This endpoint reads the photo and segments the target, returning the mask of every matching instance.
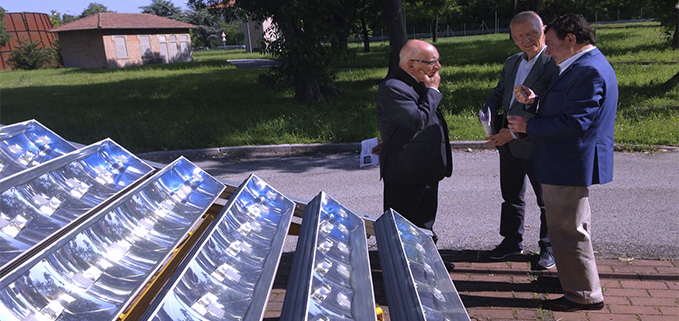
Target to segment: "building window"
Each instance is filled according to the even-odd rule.
[[[189,60],[190,54],[190,46],[189,37],[186,35],[181,35],[179,39],[180,41],[181,58],[184,62],[185,61]]]
[[[113,39],[115,47],[116,53],[116,58],[119,59],[125,59],[129,58],[127,49],[126,40],[124,36],[114,36]]]
[[[152,58],[153,56],[153,52],[151,48],[150,36],[146,35],[139,35],[140,48],[142,57],[145,58]]]
[[[161,57],[166,63],[170,61],[168,54],[168,49],[167,38],[164,36],[158,36],[160,55]]]
[[[175,60],[179,58],[178,53],[179,55],[179,50],[177,41],[177,37],[175,35],[171,35],[170,37],[170,41],[169,45],[170,53],[171,60]]]

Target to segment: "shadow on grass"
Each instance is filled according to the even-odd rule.
[[[66,139],[89,145],[108,136],[134,153],[142,152],[244,145],[258,145],[300,142],[354,142],[376,135],[378,126],[374,108],[377,85],[385,75],[372,69],[386,67],[387,47],[380,47],[372,53],[356,55],[372,68],[364,68],[367,75],[361,75],[361,70],[346,78],[355,80],[337,82],[341,96],[328,98],[327,104],[298,104],[293,101],[292,89],[277,93],[260,85],[256,78],[265,70],[240,70],[234,68],[223,59],[207,59],[195,62],[144,66],[125,69],[64,69],[63,73],[72,75],[63,79],[48,72],[47,81],[62,81],[51,85],[21,86],[23,78],[42,77],[40,71],[22,74],[2,89],[2,123],[9,124],[35,118]],[[511,40],[494,37],[472,37],[466,38],[443,39],[437,43],[444,66],[442,90],[444,99],[441,105],[447,115],[471,115],[485,100],[499,77],[499,67],[506,58],[519,51]],[[621,111],[637,111],[642,117],[676,112],[675,106],[650,108],[643,106],[645,99],[665,95],[660,82],[646,85],[621,86]],[[451,125],[451,137],[476,124],[470,119],[469,123]],[[68,81],[81,76],[94,79],[90,85],[70,85]],[[601,37],[607,42],[625,41],[624,32]],[[615,49],[625,53],[631,50],[646,50],[655,46],[643,44],[638,48]],[[452,68],[458,65],[466,65],[462,68]]]
[[[677,91],[677,87],[669,88],[661,82],[654,82],[642,86],[624,85],[619,87],[619,91],[620,95],[619,99],[618,112],[631,113],[640,118],[644,118],[662,115],[676,115],[679,110],[679,104],[669,105],[657,105],[651,106],[643,104],[646,100],[657,97],[672,96]]]
[[[218,68],[228,66],[234,66],[225,60],[216,60],[205,60],[198,62],[195,61],[191,62],[183,62],[167,64],[150,64],[137,66],[133,66],[119,69],[115,68],[65,68],[61,71],[65,74],[90,74],[113,73],[123,71],[163,70],[173,70],[196,69],[207,67]]]
[[[441,64],[444,66],[456,66],[470,64],[482,64],[501,63],[505,61],[507,57],[520,51],[510,39],[499,41],[497,39],[478,37],[469,38],[459,37],[452,37],[450,38],[442,38],[439,42],[433,43],[439,51]],[[350,64],[339,64],[342,68],[350,66],[359,66],[363,68],[373,68],[384,67],[388,65],[388,47],[378,47],[378,50],[373,50],[369,53],[364,53],[356,51],[355,54],[361,62]]]
[[[82,85],[58,85],[23,87],[2,89],[2,123],[9,124],[29,119],[36,119],[66,139],[87,144],[109,137],[133,152],[203,148],[240,145],[289,143],[295,140],[321,141],[357,141],[356,137],[373,137],[377,126],[374,110],[363,105],[356,106],[350,97],[336,99],[337,103],[300,105],[295,103],[291,96],[275,93],[257,83],[257,76],[264,71],[228,69],[221,68],[204,72],[155,77],[127,79],[106,83]],[[353,86],[351,90],[365,98],[372,89],[367,84],[364,88]],[[73,69],[74,73],[108,73],[112,71],[86,70]],[[189,65],[178,64],[144,68],[172,68],[181,69]],[[351,132],[351,129],[370,129],[370,134],[361,131]],[[198,66],[209,66],[215,63],[207,62]]]

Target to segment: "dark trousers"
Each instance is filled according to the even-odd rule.
[[[438,182],[433,183],[411,184],[384,184],[384,212],[391,208],[417,226],[423,228],[431,230],[434,223],[437,210],[438,196]]]
[[[500,175],[501,191],[503,199],[501,214],[500,233],[508,242],[514,242],[518,243],[523,241],[525,214],[525,198],[526,182],[525,178],[527,175],[536,195],[537,203],[540,209],[540,228],[539,243],[541,251],[546,251],[551,252],[551,245],[547,227],[543,195],[541,186],[534,174],[531,160],[514,157],[511,153],[508,146],[506,145],[498,147],[500,158]]]

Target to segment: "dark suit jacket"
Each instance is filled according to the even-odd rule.
[[[441,93],[431,88],[427,88],[406,72],[399,68],[385,79],[379,86],[377,104],[377,113],[383,142],[380,151],[380,173],[385,183],[429,183],[439,181],[445,177],[451,177],[453,160],[449,141],[447,124],[438,107],[442,97]]]
[[[611,182],[613,175],[613,160],[614,124],[618,101],[618,86],[615,72],[601,52],[595,48],[578,59],[561,74],[554,84],[536,103],[539,104],[536,117],[528,122],[527,133],[535,138],[533,148],[533,162],[536,175],[541,183],[565,186],[586,186]]]
[[[500,128],[507,128],[508,123],[506,116],[510,114],[522,116],[529,119],[533,117],[533,113],[525,110],[524,105],[514,100],[510,107],[510,103],[515,85],[515,81],[518,67],[524,54],[523,52],[509,57],[506,61],[501,73],[497,86],[493,90],[485,103],[491,110],[491,114],[496,115],[502,111],[500,125],[496,129],[498,132]],[[548,55],[543,51],[538,57],[533,67],[522,84],[532,89],[538,95],[542,95],[558,76],[559,70],[552,57]],[[530,159],[532,156],[532,139],[530,136],[526,138],[513,140],[507,143],[509,150],[514,157],[525,159]]]

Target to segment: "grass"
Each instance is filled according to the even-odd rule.
[[[377,121],[374,109],[377,86],[386,73],[387,47],[384,43],[372,43],[372,53],[361,53],[358,45],[350,46],[356,51],[355,58],[339,67],[335,78],[342,95],[330,99],[326,104],[298,104],[294,102],[292,90],[274,92],[258,84],[257,79],[262,70],[236,69],[226,59],[263,58],[258,54],[249,54],[242,51],[203,51],[194,53],[194,62],[138,67],[120,70],[82,69],[53,69],[30,71],[0,71],[0,123],[8,124],[29,119],[36,119],[67,139],[87,144],[109,137],[134,152],[244,145],[325,142],[354,142],[378,135]],[[679,145],[679,87],[667,90],[660,85],[679,70],[679,56],[676,51],[661,48],[661,39],[657,24],[626,29],[623,25],[598,29],[598,46],[610,60],[617,72],[621,94],[616,123],[616,142],[624,144],[656,144]],[[504,60],[518,50],[506,34],[444,38],[437,43],[443,62],[441,90],[445,96],[441,106],[449,123],[451,140],[481,140],[484,134],[476,120],[476,112],[496,83]]]

